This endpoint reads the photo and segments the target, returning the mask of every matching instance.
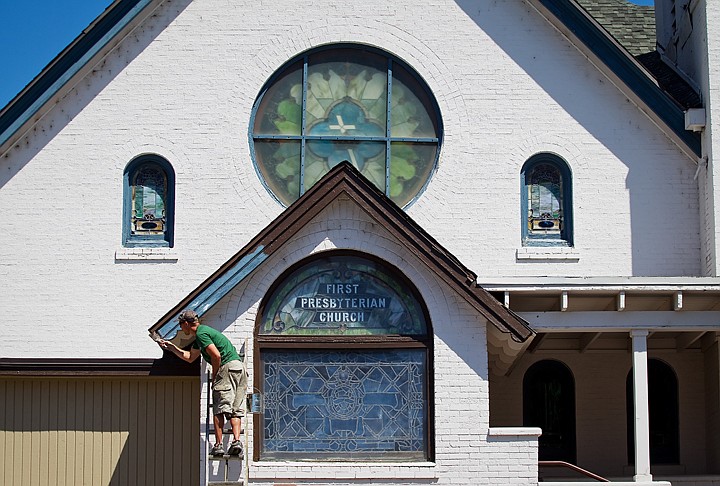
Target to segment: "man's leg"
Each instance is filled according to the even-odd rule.
[[[240,440],[241,426],[241,418],[239,417],[231,417],[230,420],[232,431],[234,438],[235,441]]]
[[[216,444],[222,444],[222,431],[224,424],[224,414],[220,413],[213,416],[214,422],[214,428],[216,440]],[[232,418],[231,421],[232,424]]]
[[[241,417],[231,417],[230,420],[234,440],[232,441],[228,450],[228,454],[233,455],[241,455],[243,452],[243,448],[242,443],[240,439],[241,425]]]
[[[243,363],[238,360],[229,362],[230,373],[229,373],[232,384],[232,392],[233,396],[231,401],[233,412],[230,417],[230,423],[234,439],[231,444],[228,453],[231,455],[241,455],[243,452],[243,447],[240,440],[241,430],[241,414],[244,409],[245,401],[246,382],[247,377]]]

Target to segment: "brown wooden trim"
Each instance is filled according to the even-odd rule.
[[[258,347],[266,348],[270,347],[293,348],[303,348],[319,346],[326,347],[333,347],[333,345],[338,345],[335,347],[350,347],[354,349],[360,347],[366,346],[377,347],[427,347],[429,343],[428,339],[423,337],[422,339],[408,337],[387,335],[379,336],[312,336],[282,335],[278,336],[256,335],[256,343]]]
[[[292,342],[283,343],[279,342],[269,343],[258,343],[258,349],[263,351],[274,350],[291,350],[295,351],[300,350],[333,349],[349,349],[353,350],[368,349],[404,349],[427,348],[427,345],[419,342],[377,342],[373,343],[367,342],[342,342],[337,341],[333,342],[315,342],[311,343],[307,342],[298,343]]]
[[[131,358],[0,358],[0,376],[162,376],[199,376],[200,371],[199,360],[193,363],[187,363],[166,352],[161,359]]]
[[[516,314],[503,306],[484,289],[476,285],[476,275],[460,263],[456,258],[363,176],[349,162],[343,162],[333,169],[259,233],[241,250],[224,264],[150,328],[151,331],[158,329],[189,305],[200,293],[248,255],[259,252],[269,256],[280,248],[334,201],[341,198],[353,201],[388,231],[442,280],[457,291],[461,297],[502,332],[510,333],[515,341],[524,342],[535,333],[526,322]]]

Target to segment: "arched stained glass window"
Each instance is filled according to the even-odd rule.
[[[289,335],[402,335],[425,336],[427,331],[425,319],[419,304],[406,286],[402,286],[397,280],[376,263],[357,258],[343,257],[316,263],[305,267],[285,280],[283,286],[274,293],[265,312],[265,318],[259,332],[268,335],[276,334]]]
[[[261,459],[366,460],[429,460],[431,453],[430,435],[431,425],[429,377],[431,369],[431,334],[425,308],[411,284],[396,270],[378,261],[360,255],[333,252],[307,261],[285,275],[262,304],[256,335],[259,359],[255,363],[264,396],[264,410],[258,427]]]
[[[252,129],[252,138],[255,162],[262,179],[273,195],[286,206],[291,204],[333,167],[343,161],[349,161],[366,177],[400,206],[405,206],[415,198],[426,184],[436,165],[441,137],[441,122],[437,105],[428,87],[408,66],[384,52],[364,46],[344,45],[315,49],[288,63],[270,80],[256,101]]]
[[[527,161],[523,167],[521,175],[522,184],[523,246],[572,246],[572,218],[571,185],[570,171],[566,163],[556,155],[550,154],[537,154]]]
[[[172,238],[174,199],[174,172],[170,164],[163,158],[153,155],[145,155],[135,159],[126,167],[124,175],[124,197],[123,242],[124,246],[172,246]]]

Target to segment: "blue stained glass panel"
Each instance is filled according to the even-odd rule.
[[[165,175],[159,167],[151,165],[144,165],[135,174],[132,190],[133,206],[131,233],[136,234],[163,234],[166,216],[165,211],[165,201],[167,190],[167,184]]]
[[[426,459],[426,435],[427,393],[425,380],[426,370],[426,349],[421,349],[347,351],[329,350],[307,351],[263,351],[264,392],[265,396],[263,458],[318,458],[410,460]]]
[[[528,237],[540,236],[547,238],[560,238],[563,220],[562,209],[562,177],[559,170],[555,166],[548,164],[540,164],[533,168],[528,178],[529,182],[527,187],[528,193]]]

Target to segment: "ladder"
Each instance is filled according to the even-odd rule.
[[[208,486],[247,486],[249,479],[248,448],[248,420],[247,405],[241,415],[241,440],[244,444],[242,454],[238,456],[232,456],[228,454],[221,456],[212,456],[208,454],[206,472],[208,479]],[[210,379],[210,370],[206,375],[207,390],[206,399],[207,410],[206,415],[206,441],[214,443],[213,405],[212,400],[212,383]],[[230,425],[230,420],[226,420],[223,430],[223,446],[227,452],[233,437]],[[244,341],[239,353],[247,366]],[[217,472],[213,472],[213,463],[218,465]],[[230,472],[234,469],[240,469],[240,473],[236,471]],[[246,390],[240,391],[246,396]]]

